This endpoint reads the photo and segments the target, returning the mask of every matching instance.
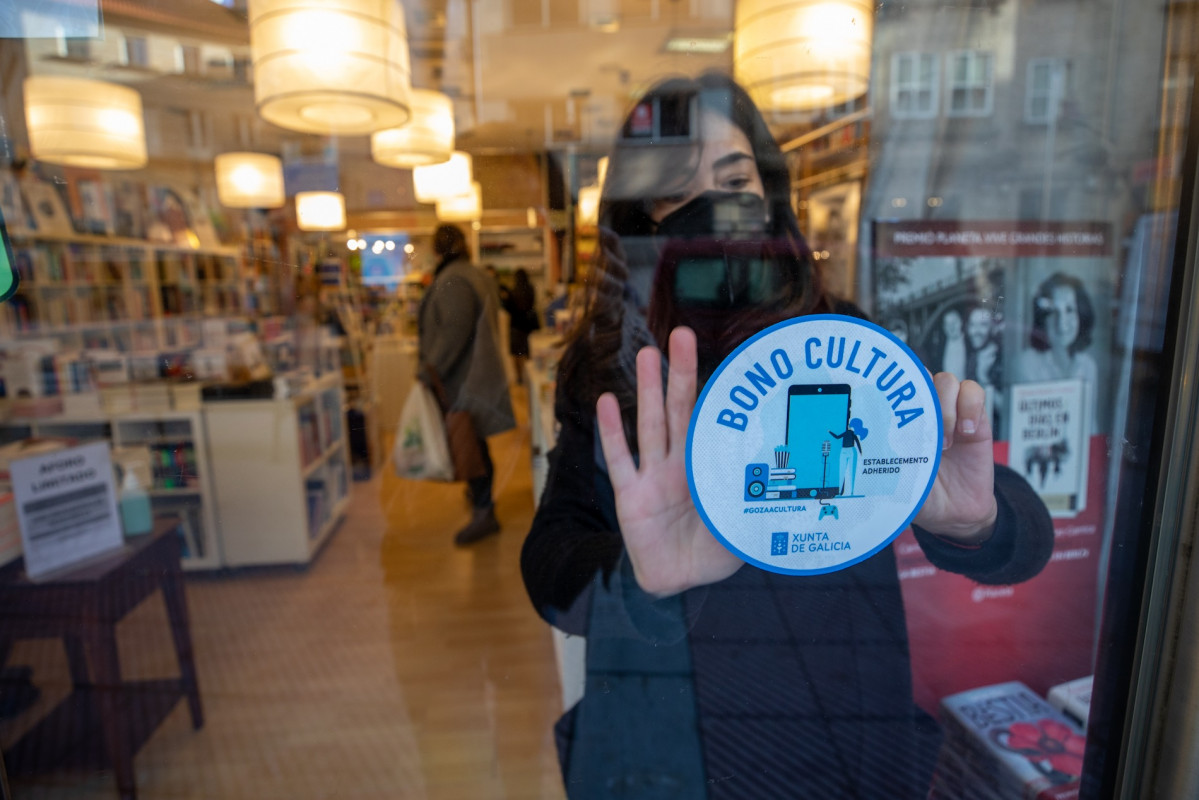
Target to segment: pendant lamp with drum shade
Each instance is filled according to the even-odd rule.
[[[139,169],[148,162],[141,97],[136,90],[112,83],[82,78],[42,75],[27,77],[24,82],[25,112],[32,154],[36,160],[69,166],[99,169]]]
[[[346,229],[346,213],[344,196],[337,192],[300,192],[295,195],[297,226],[303,231],[340,231]]]
[[[439,199],[436,203],[436,215],[439,220],[445,222],[460,222],[477,221],[482,217],[481,194],[481,185],[477,182],[472,182],[470,191],[466,194]]]
[[[870,0],[738,0],[735,14],[733,55],[735,79],[747,89],[760,109],[766,112],[797,112],[840,104],[867,93],[870,74],[874,5]]]
[[[452,100],[446,95],[432,90],[413,89],[411,95],[412,117],[408,123],[400,127],[377,132],[371,135],[371,151],[374,161],[385,166],[401,168],[411,168],[443,163],[449,160],[454,150],[455,134]]]
[[[411,114],[411,76],[404,12],[399,0],[249,0],[249,17],[256,107],[263,119],[285,129],[316,134],[366,134],[406,124]]]
[[[580,188],[578,194],[577,209],[579,225],[593,227],[598,224],[598,211],[601,194],[601,186],[596,185]]]
[[[472,190],[472,158],[467,152],[455,151],[449,160],[440,164],[413,168],[413,182],[416,201],[423,203],[433,203],[445,198],[468,195]]]
[[[217,155],[214,162],[217,182],[218,197],[223,206],[234,208],[279,208],[285,204],[284,178],[281,159],[273,155],[248,152],[232,152]]]

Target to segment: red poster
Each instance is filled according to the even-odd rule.
[[[940,698],[968,689],[1010,681],[1021,681],[1043,697],[1051,686],[1091,674],[1096,614],[1098,565],[1102,533],[1104,482],[1098,477],[1106,474],[1106,438],[1099,435],[1090,437],[1088,497],[1085,509],[1075,517],[1054,519],[1056,539],[1052,560],[1036,578],[1016,586],[982,586],[964,577],[935,569],[924,557],[910,530],[895,541],[910,638],[915,699],[925,710],[936,715]],[[996,462],[1008,463],[1007,442],[996,442]]]

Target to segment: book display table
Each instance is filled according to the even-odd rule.
[[[133,757],[182,698],[187,698],[194,729],[203,726],[203,714],[196,676],[180,560],[179,520],[160,519],[151,534],[130,539],[123,549],[35,584],[26,577],[22,559],[0,568],[0,637],[9,639],[62,637],[66,651],[73,685],[73,692],[4,754],[4,761],[11,777],[54,769],[113,769],[120,798],[131,800],[136,797]],[[122,682],[116,636],[116,624],[151,594],[162,589],[180,672],[179,678],[136,682]]]

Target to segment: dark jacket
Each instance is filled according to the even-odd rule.
[[[940,734],[935,722],[913,705],[907,632],[893,548],[842,571],[802,578],[771,574],[747,564],[727,580],[656,601],[637,586],[618,531],[613,492],[597,442],[592,411],[570,403],[559,390],[558,418],[562,426],[542,501],[521,556],[526,588],[539,614],[559,629],[588,637],[585,697],[556,726],[567,791],[570,798],[881,798],[926,798]],[[1040,499],[1017,473],[996,464],[999,517],[994,536],[979,548],[961,548],[917,529],[916,537],[934,565],[991,584],[1017,583],[1034,575],[1047,563],[1053,544],[1051,521]]]
[[[498,343],[498,292],[491,278],[462,258],[442,265],[438,270],[422,301],[419,317],[419,352],[421,368],[430,365],[444,384],[451,408],[469,412],[477,430],[483,436],[490,436],[516,427],[508,389],[506,373]]]
[[[519,284],[502,294],[502,305],[509,315],[509,351],[511,356],[529,356],[529,334],[541,327],[535,308],[535,294],[530,283]]]

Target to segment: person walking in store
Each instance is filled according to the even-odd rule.
[[[524,381],[524,368],[530,354],[529,335],[540,328],[540,322],[535,307],[535,294],[526,269],[520,268],[515,271],[515,280],[513,288],[501,291],[501,297],[504,308],[509,315],[509,351],[513,360],[517,384],[522,385]]]
[[[637,102],[612,153],[600,209],[601,249],[591,275],[585,312],[560,363],[555,410],[561,429],[542,500],[522,552],[522,572],[532,603],[544,620],[569,633],[587,636],[585,696],[555,726],[565,784],[570,798],[770,798],[847,797],[922,800],[927,796],[940,734],[935,722],[914,705],[907,634],[895,555],[891,547],[839,572],[799,578],[766,572],[738,560],[708,531],[690,499],[684,465],[684,443],[698,387],[736,346],[772,323],[810,313],[831,312],[862,317],[862,311],[824,291],[790,204],[790,181],[785,159],[747,93],[726,76],[713,74],[661,83]],[[916,539],[934,565],[992,585],[1021,582],[1040,572],[1052,552],[1053,533],[1047,509],[1022,477],[993,461],[992,433],[978,384],[944,373],[936,376],[946,438],[936,482],[915,522]],[[658,250],[667,238],[713,239],[714,225],[740,215],[757,236],[780,243],[775,289],[720,306],[691,302],[684,274],[658,275]],[[637,134],[650,128],[673,140],[664,146]]]
[[[471,519],[455,536],[455,544],[465,546],[499,532],[500,524],[495,514],[492,491],[494,472],[486,437],[514,428],[515,421],[499,346],[498,309],[498,289],[489,277],[471,264],[465,234],[456,226],[444,224],[436,228],[433,245],[438,261],[432,282],[423,298],[419,314],[419,360],[422,380],[431,380],[430,373],[444,386],[449,409],[468,412],[475,426],[484,465],[484,474],[468,480],[468,495],[472,509]]]

